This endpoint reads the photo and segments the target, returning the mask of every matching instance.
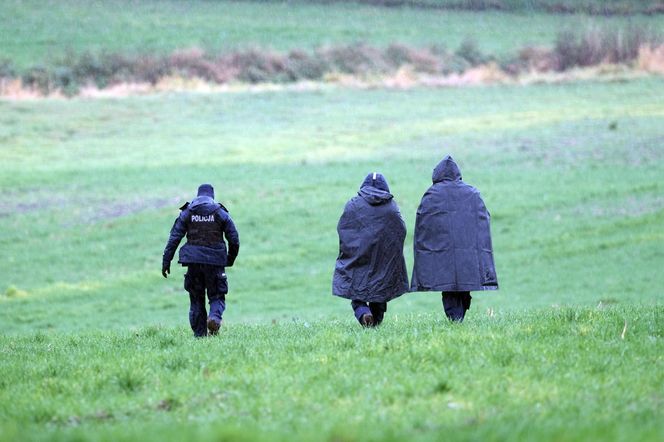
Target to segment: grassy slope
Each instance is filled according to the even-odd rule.
[[[36,333],[14,338],[0,337],[3,362],[0,368],[0,439],[9,440],[19,436],[24,440],[84,438],[98,440],[244,440],[442,440],[611,440],[652,441],[664,438],[662,413],[664,308],[654,308],[564,309],[476,318],[461,326],[441,321],[440,315],[410,315],[386,323],[380,330],[361,330],[349,320],[269,326],[236,325],[228,327],[220,338],[193,341],[183,329],[152,328],[114,333],[88,332],[72,336]]]
[[[113,100],[0,102],[0,294],[15,286],[25,297],[0,297],[0,440],[80,437],[85,439],[260,438],[398,439],[529,440],[657,440],[662,438],[662,281],[664,202],[662,198],[664,91],[662,79],[646,79],[632,82],[403,91],[326,89],[316,92],[207,95],[180,94]],[[173,20],[172,3],[137,3],[146,11],[91,13],[88,4],[53,2],[49,14],[20,8],[13,2],[2,2],[2,51],[25,65],[67,49],[164,50],[195,44],[215,48],[254,43],[282,48],[312,46],[328,41],[414,42],[459,41],[472,27],[483,49],[503,51],[526,42],[549,42],[562,23],[560,17],[487,14],[476,16],[403,10],[380,11],[355,5],[290,9],[283,5],[262,6],[206,2]],[[501,292],[476,296],[467,321],[461,328],[442,321],[439,294],[409,294],[391,303],[386,325],[377,331],[358,330],[346,301],[331,298],[329,285],[337,244],[335,225],[343,206],[369,170],[386,173],[409,228],[406,251],[410,267],[414,213],[436,162],[449,151],[459,159],[466,180],[480,188],[490,209]],[[159,275],[160,255],[177,208],[204,181],[212,181],[238,223],[243,245],[237,267],[229,270],[231,291],[223,338],[195,342],[188,331],[180,267],[166,281]],[[271,27],[267,18],[283,11],[299,26],[329,17],[330,32]],[[86,17],[80,33],[70,24],[74,10]],[[209,31],[226,19],[223,41]],[[588,18],[564,17],[572,24]],[[402,22],[418,22],[415,30]]]
[[[421,195],[430,184],[430,171],[444,154],[451,153],[459,160],[465,179],[480,188],[491,212],[497,266],[502,290],[496,294],[478,294],[472,315],[480,315],[489,307],[501,310],[557,304],[594,305],[600,302],[662,302],[662,277],[656,270],[662,261],[664,208],[661,178],[664,174],[661,121],[664,116],[662,80],[650,79],[621,84],[611,83],[398,91],[325,90],[317,92],[201,95],[183,94],[116,100],[50,100],[20,103],[0,102],[0,175],[2,224],[0,243],[5,264],[0,269],[0,294],[12,285],[29,293],[23,298],[0,298],[0,332],[13,333],[48,328],[71,330],[186,323],[186,299],[182,294],[182,269],[177,266],[166,282],[159,274],[161,253],[178,206],[192,195],[199,182],[211,181],[231,211],[241,232],[242,248],[236,267],[229,270],[231,291],[226,319],[232,322],[338,318],[351,314],[347,302],[330,297],[330,280],[337,249],[336,223],[345,201],[354,194],[365,173],[378,169],[387,175],[409,229],[405,253],[410,267],[414,214]],[[440,310],[439,294],[409,294],[391,304],[391,314]]]
[[[560,29],[575,28],[591,23],[615,27],[631,23],[661,29],[664,25],[664,15],[649,17],[643,16],[599,18],[582,15],[559,15],[486,12],[482,13],[422,10],[406,8],[385,8],[354,4],[320,4],[256,3],[217,1],[201,2],[116,0],[112,2],[91,2],[80,0],[52,1],[44,8],[44,2],[35,0],[4,0],[0,5],[0,59],[9,59],[20,69],[64,57],[69,53],[108,51],[115,52],[168,52],[174,49],[196,46],[216,51],[242,47],[262,46],[283,50],[362,41],[378,45],[385,45],[397,41],[418,45],[443,45],[455,49],[464,38],[474,38],[481,49],[492,54],[504,54],[528,44],[551,45]]]

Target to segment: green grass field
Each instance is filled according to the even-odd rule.
[[[289,89],[222,93],[169,93],[111,99],[0,100],[0,440],[330,440],[433,440],[656,441],[664,439],[664,276],[664,78],[644,79],[462,88],[354,89],[322,84],[318,90]],[[26,67],[61,56],[68,50],[163,51],[194,45],[220,49],[254,44],[282,49],[361,40],[376,44],[458,42],[470,33],[488,51],[510,51],[529,42],[550,44],[558,29],[590,21],[605,26],[632,22],[648,25],[661,23],[661,16],[602,17],[486,12],[480,13],[368,7],[354,4],[302,5],[213,2],[50,2],[48,10],[12,0],[0,4],[0,55]],[[437,163],[446,153],[455,156],[465,180],[479,188],[490,211],[499,292],[478,293],[463,325],[444,321],[439,293],[410,293],[390,303],[383,326],[365,331],[354,320],[348,301],[331,296],[331,278],[338,247],[335,223],[368,172],[385,173],[407,224],[406,263],[412,270],[412,237],[416,208]],[[230,291],[222,336],[195,341],[189,329],[182,268],[174,263],[169,280],[161,278],[161,254],[179,207],[202,182],[211,182],[236,222],[243,243],[235,267],[228,269]]]
[[[662,121],[664,116],[662,79],[627,82],[402,91],[325,89],[320,91],[219,94],[173,94],[122,99],[0,102],[0,184],[1,232],[0,352],[0,439],[155,439],[175,434],[182,438],[309,439],[453,439],[656,440],[662,437],[662,263],[664,236]],[[448,152],[459,160],[465,180],[479,187],[492,214],[495,255],[502,290],[478,295],[463,327],[444,323],[439,293],[411,293],[391,303],[384,328],[364,332],[354,322],[348,302],[330,296],[330,279],[337,250],[336,223],[345,201],[355,193],[365,173],[378,169],[387,175],[410,231],[405,250],[410,268],[414,212],[437,161]],[[239,227],[243,246],[235,267],[228,271],[231,284],[223,336],[198,343],[189,336],[181,267],[166,281],[159,275],[161,253],[178,206],[204,181],[213,182]],[[624,342],[620,336],[625,320],[629,326]]]
[[[401,316],[376,330],[363,330],[347,321],[301,322],[282,325],[232,325],[217,339],[194,340],[182,329],[151,327],[132,332],[91,331],[71,336],[36,333],[17,338],[0,337],[4,363],[0,366],[1,416],[11,423],[0,426],[2,440],[254,440],[320,440],[343,441],[376,440],[603,440],[656,441],[663,437],[662,413],[664,309],[658,308],[613,307],[608,309],[565,309],[475,318],[462,325],[450,324],[433,314]]]
[[[0,60],[9,59],[19,70],[40,64],[47,65],[74,54],[105,51],[122,53],[167,52],[177,49],[197,47],[212,51],[226,51],[239,48],[264,47],[278,50],[309,49],[325,45],[361,42],[382,46],[397,42],[420,46],[440,45],[454,50],[467,38],[475,40],[481,50],[493,55],[501,56],[527,45],[552,46],[558,31],[596,25],[618,28],[632,24],[643,28],[664,29],[664,14],[649,16],[642,15],[603,17],[584,15],[556,15],[537,12],[497,12],[443,11],[407,8],[388,8],[346,3],[323,5],[318,3],[254,2],[150,0],[138,2],[130,0],[116,0],[109,2],[91,2],[79,0],[49,1],[47,7],[42,7],[44,2],[35,0],[6,0],[0,3]]]
[[[243,245],[237,267],[230,270],[229,322],[266,322],[302,317],[318,320],[350,314],[346,302],[330,298],[330,279],[337,251],[336,223],[346,200],[355,194],[365,174],[376,169],[387,175],[408,226],[407,255],[410,260],[415,211],[421,195],[431,183],[431,170],[446,152],[457,157],[466,180],[480,188],[491,212],[497,264],[502,292],[477,296],[477,315],[487,308],[510,309],[558,304],[595,305],[600,302],[653,302],[661,299],[661,277],[654,271],[662,260],[663,222],[661,125],[664,111],[661,79],[626,82],[404,91],[324,89],[317,92],[278,92],[205,95],[181,94],[114,100],[52,100],[0,103],[3,147],[0,157],[2,228],[0,243],[6,263],[0,270],[3,291],[12,286],[28,295],[5,300],[0,311],[0,330],[9,333],[42,329],[124,328],[149,324],[185,324],[181,269],[165,282],[159,273],[161,253],[179,206],[192,197],[199,182],[212,181],[237,223]],[[412,294],[394,302],[394,310],[406,312],[438,310],[440,300],[433,294]]]

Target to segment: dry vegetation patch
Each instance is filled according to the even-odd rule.
[[[590,27],[580,32],[562,31],[552,47],[524,47],[511,56],[499,58],[482,52],[472,40],[466,40],[454,51],[436,46],[421,48],[395,43],[383,48],[362,44],[322,47],[311,51],[297,50],[281,52],[256,48],[221,54],[212,54],[198,48],[181,49],[165,56],[149,55],[130,56],[112,53],[86,54],[71,56],[50,68],[35,66],[19,74],[8,61],[0,64],[0,95],[11,98],[33,98],[46,95],[118,96],[167,90],[227,90],[229,85],[294,84],[313,82],[366,87],[456,86],[531,81],[549,81],[551,74],[572,72],[580,68],[596,68],[604,66],[627,66],[630,70],[664,75],[664,39],[660,34],[633,26],[622,29]],[[578,77],[574,75],[556,75],[556,81]],[[603,73],[607,69],[592,69],[590,73]]]

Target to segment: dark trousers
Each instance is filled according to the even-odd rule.
[[[184,286],[185,290],[189,293],[190,301],[189,319],[191,327],[196,337],[207,336],[207,314],[205,302],[206,291],[210,307],[210,318],[221,324],[222,315],[225,309],[225,296],[228,291],[227,278],[223,267],[204,264],[189,264],[185,275]]]
[[[351,303],[356,318],[362,325],[362,316],[366,314],[370,314],[373,316],[375,325],[379,325],[383,321],[385,313],[387,309],[387,303],[383,302],[371,302],[367,303],[362,301],[356,300],[352,300]]]
[[[442,300],[446,316],[451,320],[454,321],[462,322],[465,316],[466,311],[470,308],[472,298],[469,292],[442,292]]]

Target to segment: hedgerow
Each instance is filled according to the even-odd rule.
[[[67,95],[76,95],[83,86],[92,85],[98,88],[124,83],[146,83],[155,84],[168,77],[197,78],[213,84],[242,83],[288,83],[302,81],[323,81],[329,76],[340,74],[362,78],[393,75],[405,66],[416,73],[441,76],[463,73],[475,67],[495,62],[505,74],[515,76],[525,72],[560,72],[579,67],[595,66],[606,63],[615,64],[635,63],[642,52],[657,56],[664,52],[659,50],[664,41],[660,34],[633,26],[618,30],[595,27],[579,31],[561,31],[552,48],[524,47],[514,55],[500,58],[483,53],[473,40],[465,39],[456,50],[452,51],[440,46],[421,48],[395,43],[383,48],[360,43],[347,45],[322,47],[311,51],[297,50],[282,52],[256,48],[215,55],[197,48],[179,50],[167,55],[126,55],[114,53],[86,53],[68,56],[50,66],[37,65],[18,74],[9,61],[0,62],[0,79],[21,78],[22,86],[46,94],[59,91]]]

